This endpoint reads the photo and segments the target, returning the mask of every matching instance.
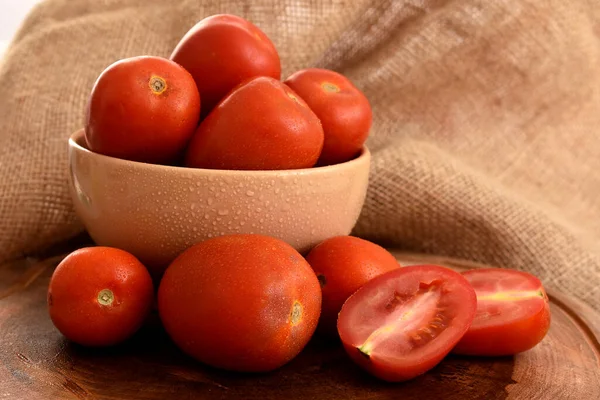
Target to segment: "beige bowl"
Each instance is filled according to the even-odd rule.
[[[363,204],[368,183],[370,156],[368,149],[364,148],[360,156],[352,161],[336,165],[309,169],[274,171],[241,171],[197,169],[147,164],[119,159],[98,154],[87,150],[82,129],[71,136],[69,144],[70,188],[76,211],[94,241],[99,245],[116,247],[129,251],[146,264],[153,273],[159,273],[179,254],[193,244],[214,236],[238,233],[258,233],[277,237],[287,242],[301,252],[305,252],[320,242],[330,237],[349,234],[356,222]]]

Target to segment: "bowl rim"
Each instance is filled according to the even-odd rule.
[[[80,142],[84,140],[84,129],[79,129],[70,136],[68,140],[69,147],[85,154],[118,164],[125,165],[130,165],[164,171],[168,170],[179,171],[193,171],[197,173],[217,174],[250,175],[268,175],[295,174],[300,175],[312,173],[327,172],[351,168],[358,164],[366,163],[369,164],[371,156],[369,149],[364,144],[359,155],[351,160],[341,163],[331,165],[297,169],[271,170],[233,170],[217,169],[197,168],[148,163],[117,158],[94,152],[83,146]]]

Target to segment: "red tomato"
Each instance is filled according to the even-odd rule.
[[[324,333],[332,335],[337,335],[337,320],[338,314],[347,298],[367,282],[375,277],[399,267],[398,263],[394,256],[383,248],[371,242],[353,236],[340,236],[328,239],[317,246],[307,255],[307,260],[315,272],[321,284],[322,292],[322,310],[318,330]]]
[[[280,367],[296,356],[305,346],[315,330],[320,313],[321,297],[319,282],[308,264],[301,255],[285,242],[270,237],[258,235],[230,235],[215,238],[199,243],[182,253],[167,269],[159,287],[158,300],[159,313],[166,330],[177,345],[185,352],[198,360],[214,367],[238,371],[268,371]]]
[[[86,141],[90,150],[106,155],[136,161],[152,163],[171,163],[181,156],[198,124],[200,112],[200,97],[192,76],[182,67],[167,59],[155,57],[136,57],[118,61],[110,66],[100,75],[93,88],[88,106],[85,130]]]
[[[190,143],[186,156],[186,165],[190,167],[218,169],[245,170],[273,170],[307,168],[314,166],[320,154],[323,143],[323,132],[319,119],[302,100],[289,88],[275,79],[266,77],[257,77],[243,84],[228,95],[209,115],[199,126]]]
[[[544,338],[549,329],[551,319],[548,298],[539,279],[530,274],[520,271],[496,268],[470,270],[463,274],[476,291],[478,304],[476,316],[470,328],[452,352],[462,354],[488,356],[511,355],[531,349]]]
[[[195,80],[203,101],[203,117],[207,115],[218,102],[243,81],[256,76],[268,76],[280,80],[281,68],[279,56],[272,42],[259,28],[241,17],[226,14],[211,16],[200,21],[183,37],[171,55],[171,59],[180,64],[190,72]]]
[[[476,296],[474,290],[463,276],[447,268],[430,265],[399,268],[379,276],[368,282],[345,302],[339,315],[338,326],[340,337],[347,352],[354,361],[373,375],[388,381],[404,381],[424,373],[439,363],[452,349],[468,329],[475,315],[476,309]]]
[[[48,304],[50,316],[57,329],[71,341],[87,346],[107,346],[119,343],[130,337],[138,330],[151,310],[154,294],[152,280],[146,268],[132,255],[122,250],[106,247],[92,247],[78,250],[72,253],[61,262],[53,273],[48,290]]]
[[[328,165],[347,161],[358,155],[369,134],[372,121],[372,112],[369,102],[363,93],[353,85],[351,81],[342,75],[333,71],[322,69],[312,68],[299,71],[290,76],[284,83],[290,87],[302,98],[321,120],[325,136],[323,150],[318,163],[320,165]]]

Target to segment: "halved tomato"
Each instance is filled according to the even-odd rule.
[[[478,304],[477,313],[472,325],[453,351],[460,354],[491,356],[511,355],[531,349],[542,340],[548,331],[551,319],[548,298],[540,280],[533,275],[520,271],[498,268],[472,270],[462,273],[476,291]]]
[[[404,381],[424,373],[435,366],[450,352],[470,326],[476,312],[476,296],[473,289],[462,275],[447,268],[433,265],[422,265],[400,268],[379,276],[368,282],[345,302],[338,319],[338,331],[346,351],[356,363],[377,377],[389,381]]]

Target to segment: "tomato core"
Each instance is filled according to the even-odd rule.
[[[340,92],[340,90],[339,86],[329,82],[323,82],[321,85],[324,91],[332,93],[336,93]]]
[[[364,343],[356,348],[366,356],[370,356],[377,346],[393,336],[404,335],[407,339],[403,351],[407,353],[414,349],[425,345],[441,333],[447,326],[449,321],[439,304],[442,294],[442,283],[437,280],[430,283],[421,282],[417,291],[411,295],[402,294],[395,292],[384,308],[390,312],[380,327],[371,333]]]

